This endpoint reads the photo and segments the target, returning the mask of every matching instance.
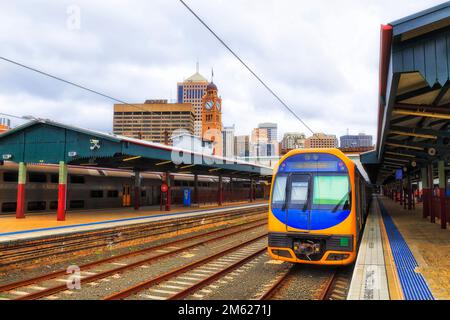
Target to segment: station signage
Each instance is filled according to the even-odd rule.
[[[168,191],[168,185],[165,183],[164,182],[161,186],[161,192],[163,193],[167,193]]]

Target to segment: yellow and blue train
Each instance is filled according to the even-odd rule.
[[[355,261],[357,249],[368,211],[371,197],[371,188],[362,175],[355,163],[338,149],[305,149],[292,151],[282,158],[275,169],[271,189],[268,224],[269,237],[268,250],[272,258],[295,263],[330,265],[348,265]]]

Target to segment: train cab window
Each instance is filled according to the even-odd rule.
[[[119,192],[116,190],[108,190],[107,193],[107,197],[110,198],[118,198],[119,196]]]
[[[44,201],[32,201],[28,202],[28,207],[27,205],[28,211],[42,211],[46,210],[46,202]]]
[[[15,202],[4,202],[6,203],[2,203],[1,209],[2,213],[9,213],[14,212],[16,211],[17,203]]]
[[[330,209],[334,211],[343,210],[350,210],[350,189],[349,180],[347,175],[331,175],[329,176],[315,176],[314,179],[313,208],[316,209]]]
[[[17,182],[18,180],[18,173],[16,172],[4,172],[3,175],[3,181],[6,182]]]
[[[273,190],[272,199],[272,206],[277,208],[281,208],[284,205],[286,197],[286,189],[288,177],[287,175],[278,174],[276,178]]]
[[[103,190],[91,190],[90,193],[91,198],[103,198]]]
[[[291,202],[290,200],[291,205],[303,205],[307,203],[308,197],[308,188],[309,184],[308,181],[292,181],[291,190]]]
[[[47,175],[44,173],[29,173],[29,182],[34,183],[46,183],[47,181]]]
[[[85,177],[80,175],[70,175],[70,183],[75,184],[84,184],[85,182]]]

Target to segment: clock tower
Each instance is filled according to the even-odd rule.
[[[213,155],[219,156],[223,156],[222,133],[222,114],[221,109],[222,105],[222,99],[218,95],[218,90],[216,85],[212,82],[207,85],[206,92],[202,99],[202,138],[213,142]]]

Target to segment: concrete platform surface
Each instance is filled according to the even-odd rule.
[[[390,298],[388,287],[386,265],[383,252],[383,243],[381,234],[380,215],[378,204],[373,200],[371,210],[367,220],[357,259],[355,266],[353,275],[347,298],[349,300],[389,300]]]
[[[435,299],[442,300],[446,300],[450,299],[450,229],[443,230],[438,223],[433,224],[427,220],[422,218],[422,209],[420,205],[413,211],[404,210],[402,206],[387,198],[383,197],[381,201],[389,213],[393,221],[405,240],[413,254],[418,264],[418,268],[414,271],[423,275]]]

